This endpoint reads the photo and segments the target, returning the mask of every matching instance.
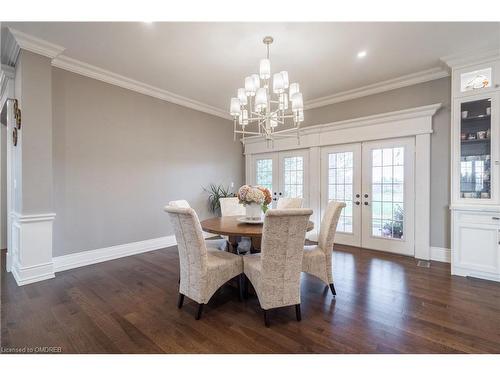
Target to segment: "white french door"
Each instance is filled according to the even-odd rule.
[[[332,200],[342,201],[346,203],[337,227],[336,242],[349,245],[410,255],[414,255],[414,138],[402,138],[398,139],[324,147],[321,153],[321,206],[322,216],[327,203]]]
[[[273,198],[273,207],[275,207],[278,199],[284,197],[297,197],[304,198],[303,207],[308,207],[309,203],[309,166],[308,150],[298,150],[294,151],[258,154],[253,155],[252,162],[251,184],[267,187],[271,191]]]
[[[361,246],[361,154],[361,143],[326,147],[322,149],[321,160],[321,166],[322,170],[321,177],[322,181],[321,198],[321,217],[323,217],[324,211],[328,203],[332,200],[345,202],[346,206],[341,215],[337,227],[336,242],[353,246]]]
[[[362,178],[362,247],[392,252],[407,255],[414,255],[414,139],[410,138],[398,139],[363,143]]]

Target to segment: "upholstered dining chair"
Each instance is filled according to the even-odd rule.
[[[268,310],[288,306],[295,306],[297,320],[301,321],[300,302],[300,277],[302,266],[303,251],[305,236],[309,218],[313,211],[309,209],[287,209],[283,210],[269,209],[265,216],[262,236],[261,253],[243,256],[244,273],[253,285],[264,313],[265,326],[269,327],[269,319]]]
[[[220,238],[218,239],[207,239],[205,240],[207,245],[207,247],[216,248],[222,250],[227,250],[228,244],[226,237],[221,239]],[[191,208],[190,204],[185,200],[174,200],[176,201],[171,201],[167,204],[174,207],[187,208]]]
[[[302,267],[302,271],[318,278],[330,287],[332,294],[336,296],[336,292],[333,281],[332,268],[332,254],[337,225],[342,210],[346,205],[344,202],[330,201],[327,206],[320,225],[320,231],[317,245],[308,246],[304,246],[304,251]]]
[[[217,290],[228,281],[242,274],[243,264],[241,257],[231,253],[207,247],[203,237],[202,230],[197,214],[191,207],[176,207],[169,205],[163,208],[169,215],[175,234],[179,254],[180,266],[180,275],[178,308],[182,307],[185,295],[199,304],[195,319],[200,320],[203,307]],[[241,299],[242,293],[242,281],[240,276],[239,285]]]
[[[224,197],[226,198],[221,198],[219,199],[221,211],[221,215],[224,216],[238,216],[245,215],[245,207],[241,204],[239,202],[239,198],[235,197]]]
[[[239,203],[239,198],[235,197],[226,197],[219,199],[221,211],[221,216],[225,217],[228,216],[242,216],[246,214],[245,207]],[[237,241],[237,250],[238,254],[243,254],[251,249],[251,239],[246,237],[238,237],[231,239]],[[229,237],[225,236],[221,236],[230,244]]]
[[[303,200],[302,198],[280,198],[277,202],[277,209],[289,209],[302,208]]]

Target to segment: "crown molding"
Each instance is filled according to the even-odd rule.
[[[213,115],[230,120],[231,118],[227,112],[220,109],[186,97],[153,86],[109,71],[66,56],[61,55],[52,60],[52,65],[56,67],[111,84],[140,93],[176,104]]]
[[[45,56],[52,59],[61,54],[65,49],[64,47],[51,43],[28,34],[19,31],[15,29],[9,27],[8,29],[10,33],[13,37],[15,41],[19,48],[41,55]]]
[[[444,63],[451,68],[455,69],[486,62],[500,58],[500,48],[494,48],[492,49],[474,50],[470,50],[466,52],[462,52],[457,54],[449,55],[441,58],[440,60]]]
[[[332,104],[346,101],[371,95],[409,86],[434,80],[449,76],[449,72],[445,69],[441,67],[437,67],[426,70],[402,76],[392,79],[364,86],[354,89],[341,92],[331,95],[311,100],[306,102],[305,105],[305,110],[326,106]]]
[[[438,110],[442,107],[442,103],[437,103],[429,105],[395,111],[377,114],[356,118],[321,124],[306,126],[302,127],[300,131],[301,136],[304,136],[323,133],[331,131],[336,131],[346,129],[358,128],[380,124],[397,123],[405,120],[409,120],[419,118],[428,118],[434,116]],[[250,136],[252,137],[245,138],[244,145],[263,142],[262,137],[258,136]],[[428,132],[433,132],[430,128]]]

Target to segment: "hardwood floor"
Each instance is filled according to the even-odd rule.
[[[2,348],[23,347],[61,347],[62,353],[463,353],[500,353],[500,283],[449,276],[449,265],[433,262],[430,269],[417,267],[415,259],[354,248],[337,246],[334,255],[334,270],[336,297],[317,279],[304,274],[302,286],[302,322],[296,322],[294,307],[270,312],[271,328],[265,328],[256,296],[239,303],[237,290],[229,286],[223,287],[206,306],[202,320],[194,320],[196,304],[186,297],[182,310],[177,309],[178,285],[178,255],[175,247],[138,255],[58,273],[54,279],[18,288],[11,274],[2,271],[1,320]]]

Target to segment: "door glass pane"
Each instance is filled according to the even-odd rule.
[[[273,191],[272,180],[273,175],[272,170],[272,159],[261,159],[257,160],[256,167],[256,184],[260,186],[268,188],[271,192]]]
[[[376,149],[372,150],[372,181],[371,185],[372,199],[372,218],[371,223],[373,236],[400,239],[404,238],[403,228],[404,226],[404,196],[403,192],[404,182],[404,147]]]
[[[292,157],[285,157],[283,162],[284,166],[284,197],[291,198],[303,198],[304,170],[303,156],[294,156]]]
[[[461,115],[460,180],[460,192],[461,198],[474,199],[489,199],[491,192],[490,188],[491,146],[491,99],[485,99],[462,103],[461,106]]]
[[[352,225],[353,219],[353,159],[354,155],[353,152],[340,152],[338,153],[330,153],[328,156],[328,201],[334,200],[344,202],[346,203],[346,207],[343,209],[337,225],[337,231],[347,233],[353,233],[353,229]]]

